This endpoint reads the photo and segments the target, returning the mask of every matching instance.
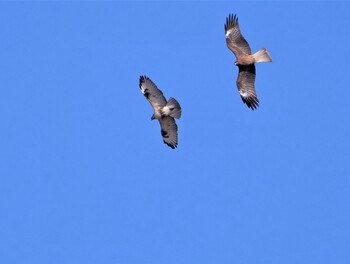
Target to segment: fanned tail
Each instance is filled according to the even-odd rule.
[[[166,116],[170,116],[177,119],[180,119],[182,112],[181,107],[177,100],[171,97],[168,101],[167,104],[163,107],[162,111],[162,115]]]
[[[272,62],[272,59],[268,52],[266,48],[264,48],[258,51],[254,54],[253,53],[253,57],[255,61],[255,63],[260,62]]]

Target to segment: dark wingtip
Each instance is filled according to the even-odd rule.
[[[253,111],[259,107],[259,101],[257,97],[253,97],[251,96],[247,98],[245,98],[241,96],[243,103],[247,105],[248,107],[249,108],[253,110]]]
[[[139,79],[139,85],[141,89],[141,85],[147,80],[148,80],[150,79],[146,76],[144,75],[141,75]]]
[[[150,80],[147,76],[143,76],[141,75],[139,79],[139,87],[142,91],[142,86],[145,82],[146,80]],[[143,92],[144,96],[148,99],[150,94],[147,88],[145,88]]]
[[[233,28],[236,23],[238,23],[238,18],[236,14],[234,14],[230,13],[228,16],[227,18],[226,16],[225,32],[230,29]]]
[[[165,144],[173,149],[177,148],[177,144],[175,144],[173,145],[168,143],[164,140],[163,139],[164,144]]]
[[[233,24],[237,24],[238,22],[238,18],[236,14],[232,17],[233,21]]]
[[[139,81],[139,86],[141,89],[141,87],[145,80],[145,76],[140,76]]]

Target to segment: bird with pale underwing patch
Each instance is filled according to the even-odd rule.
[[[173,149],[177,147],[178,143],[178,128],[174,118],[180,119],[182,112],[181,107],[177,100],[171,97],[167,101],[162,92],[152,81],[151,79],[145,76],[140,76],[139,82],[139,86],[142,92],[146,98],[150,103],[154,110],[154,114],[152,115],[151,120],[157,119],[159,121],[161,128],[161,134],[163,138],[163,142],[167,145]]]
[[[236,81],[237,86],[241,97],[243,102],[252,110],[256,109],[259,105],[259,101],[256,92],[255,87],[256,71],[255,67],[255,63],[262,62],[273,62],[271,57],[265,48],[263,48],[256,53],[252,54],[250,46],[241,33],[239,25],[237,16],[230,14],[226,19],[225,29],[225,33],[226,41],[228,47],[235,55],[237,59],[235,65],[239,67],[238,77]]]

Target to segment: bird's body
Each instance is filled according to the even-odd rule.
[[[256,63],[255,62],[255,60],[253,56],[251,55],[247,55],[245,56],[241,56],[235,63],[236,66],[248,65]]]
[[[150,103],[154,110],[154,114],[152,115],[151,120],[155,119],[159,121],[161,128],[161,134],[163,138],[163,142],[173,149],[177,147],[178,141],[178,128],[174,118],[180,119],[182,112],[181,107],[175,98],[170,98],[167,102],[161,90],[159,90],[155,84],[146,76],[141,76],[139,82],[139,86],[142,92],[146,98]]]
[[[157,119],[157,120],[161,119],[162,115],[162,109],[165,107],[163,106],[156,106],[158,107],[154,108],[154,114],[152,115],[151,120]]]
[[[269,54],[265,48],[264,48],[253,54],[252,55],[251,49],[248,43],[242,35],[239,27],[237,15],[233,16],[232,13],[226,20],[225,28],[225,32],[226,42],[228,47],[235,55],[237,59],[235,65],[239,67],[239,72],[238,77],[236,83],[240,94],[243,101],[247,106],[253,110],[259,106],[259,101],[256,94],[255,87],[255,80],[256,76],[255,63],[262,62],[271,62],[272,60]]]

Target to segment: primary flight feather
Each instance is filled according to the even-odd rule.
[[[256,76],[255,63],[260,62],[271,62],[272,59],[266,49],[264,48],[260,50],[254,54],[252,54],[250,46],[241,33],[239,25],[237,16],[230,14],[226,19],[225,29],[225,33],[226,41],[228,47],[235,55],[238,60],[234,63],[239,69],[238,77],[236,83],[241,97],[243,101],[247,106],[253,110],[259,106],[259,101],[256,93],[255,86],[255,80]]]
[[[154,114],[152,115],[151,120],[157,119],[159,121],[161,128],[161,134],[163,138],[163,142],[173,149],[177,147],[178,143],[178,128],[174,118],[180,119],[182,112],[181,107],[175,98],[171,98],[167,101],[162,92],[152,81],[152,80],[145,76],[140,76],[139,82],[139,86],[142,92],[146,98],[150,103],[154,110]]]

